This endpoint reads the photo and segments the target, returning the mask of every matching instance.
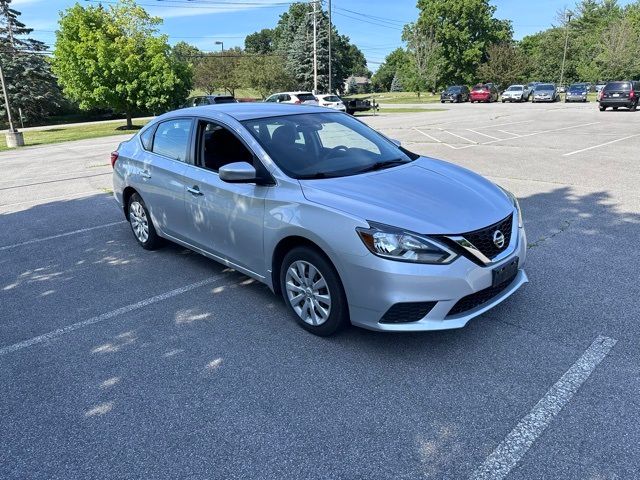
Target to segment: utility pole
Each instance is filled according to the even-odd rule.
[[[328,93],[332,94],[332,49],[331,45],[332,29],[332,21],[331,17],[332,11],[331,0],[328,0],[328,21],[329,25],[328,48]]]
[[[313,68],[314,84],[314,88],[313,93],[316,94],[318,93],[317,63],[317,10],[317,0],[312,0],[313,4]]]
[[[569,24],[572,15],[571,12],[566,12],[566,23],[565,28],[566,32],[564,50],[562,62],[560,79],[559,86],[563,86],[563,81],[566,57],[568,44],[569,30]]]

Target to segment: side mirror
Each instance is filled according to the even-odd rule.
[[[400,147],[401,145],[401,141],[400,141],[396,139],[388,139],[397,146]]]
[[[259,183],[260,181],[255,168],[247,162],[235,162],[222,166],[219,170],[219,178],[223,181],[229,183]]]

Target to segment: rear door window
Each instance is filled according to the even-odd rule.
[[[192,120],[188,119],[176,119],[160,123],[157,128],[154,137],[152,151],[157,154],[180,161],[185,161],[190,141],[190,136]]]
[[[216,104],[236,103],[235,97],[231,96],[217,96],[219,97],[215,97],[214,102]]]
[[[298,99],[303,102],[306,101],[314,101],[316,100],[315,96],[311,93],[299,93],[301,94],[297,94]]]

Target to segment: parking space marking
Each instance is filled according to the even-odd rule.
[[[489,138],[495,140],[500,140],[500,138],[489,135],[472,129],[465,129],[468,131],[484,137]]]
[[[519,138],[523,135],[513,133],[508,131],[502,130],[497,130],[500,132],[509,135],[513,136],[515,138]]]
[[[122,221],[113,222],[96,226],[90,227],[85,228],[63,233],[46,237],[38,238],[10,245],[0,246],[0,251],[4,251],[19,247],[42,242],[73,235],[80,234],[99,229],[113,226],[118,225],[123,223],[127,223],[126,220],[120,220]]]
[[[631,135],[618,139],[607,142],[589,147],[571,152],[563,154],[563,156],[570,156],[587,151],[605,146],[632,138],[639,136],[640,136],[640,132],[639,134],[635,134]]]
[[[453,149],[457,148],[444,142],[422,131],[415,127],[411,128],[426,137],[436,142],[437,143],[445,145]]]
[[[523,457],[532,445],[548,426],[554,418],[571,399],[600,363],[609,353],[618,340],[603,336],[598,336],[582,355],[545,394],[542,398],[533,408],[516,426],[476,470],[470,476],[470,480],[499,480],[504,479]]]
[[[222,273],[208,278],[204,280],[187,285],[149,298],[90,318],[86,320],[62,327],[44,334],[10,345],[0,348],[0,357],[9,354],[62,336],[85,327],[97,324],[125,314],[188,292],[193,290],[213,283],[229,275],[228,273]]]
[[[526,123],[531,123],[534,121],[532,120],[524,120],[526,121],[521,121],[515,122],[492,125],[489,124],[484,126],[476,127],[475,126],[476,130],[484,129],[489,128],[494,128],[504,126],[508,126]]]
[[[448,130],[440,129],[439,130],[452,136],[456,137],[465,141],[472,144],[477,144],[478,142],[471,140],[465,137],[449,131]]]

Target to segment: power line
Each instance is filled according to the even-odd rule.
[[[395,30],[400,31],[403,29],[398,26],[393,26],[380,23],[378,23],[354,16],[347,14],[339,12],[335,12],[336,15],[338,15],[355,20],[366,23],[378,26]]]
[[[403,26],[408,23],[410,23],[410,21],[399,20],[367,14],[352,10],[340,7],[335,7],[335,9],[350,13],[356,15],[361,16],[366,18],[384,23],[395,24],[399,24],[396,26]]]

